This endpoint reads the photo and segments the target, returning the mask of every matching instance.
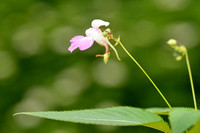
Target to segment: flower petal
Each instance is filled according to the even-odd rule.
[[[77,47],[78,49],[77,43],[72,43],[70,47],[67,49],[72,53]]]
[[[90,28],[85,31],[86,36],[93,38],[97,43],[104,41],[108,41],[107,38],[104,37],[102,31],[98,29]]]
[[[69,41],[72,43],[82,38],[84,38],[84,36],[79,35],[74,37]]]
[[[99,29],[98,31],[98,29],[90,28],[85,31],[86,36],[96,38],[94,37],[98,36]],[[94,38],[94,40],[95,40],[95,39]]]
[[[83,36],[79,35],[74,37],[70,40],[71,44],[71,45],[68,49],[71,53],[77,48],[79,47],[79,43],[78,42],[83,38],[85,37]]]
[[[109,24],[110,23],[99,19],[96,19],[92,21],[92,24],[91,24],[93,28],[98,29],[99,27],[105,25],[103,26],[108,26]]]
[[[90,37],[86,37],[82,38],[78,43],[79,43],[79,48],[81,51],[85,50],[89,48],[93,45],[94,41],[94,39]]]

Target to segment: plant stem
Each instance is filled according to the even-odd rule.
[[[163,99],[170,109],[173,111],[173,110],[171,106],[168,102],[164,96],[158,88],[153,81],[145,71],[140,65],[134,58],[126,49],[121,42],[120,40],[119,43],[123,49],[127,54],[136,64],[142,71],[150,81],[156,89]]]
[[[194,105],[196,112],[198,110],[197,107],[196,99],[195,94],[193,81],[192,76],[190,65],[189,59],[187,51],[186,52],[185,56],[186,58],[186,62],[188,70],[190,80],[192,92]]]

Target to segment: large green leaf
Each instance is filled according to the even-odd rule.
[[[195,109],[186,109],[182,108],[178,108],[174,110],[175,111],[170,112],[169,117],[170,122],[173,133],[182,133],[187,130],[191,127],[199,120],[200,120],[200,112],[198,111],[193,110]]]
[[[22,114],[34,116],[51,119],[65,121],[69,122],[73,122],[89,124],[114,125],[112,126],[138,126],[138,125],[150,127],[167,133],[171,133],[171,131],[167,123],[163,121],[163,120],[159,115],[151,113],[152,112],[145,111],[139,108],[129,107],[112,107],[114,108],[96,109],[91,109],[74,111],[70,111],[54,112],[56,111],[50,112],[26,112],[18,113],[15,115]]]

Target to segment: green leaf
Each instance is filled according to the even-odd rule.
[[[197,121],[199,122],[196,122],[193,128],[190,129],[192,130],[188,130],[190,131],[186,133],[200,133],[200,120]]]
[[[171,112],[170,111],[169,118],[170,122],[173,133],[182,133],[187,130],[191,127],[199,120],[200,120],[200,112],[193,109],[177,108],[177,109]]]
[[[114,108],[97,109],[72,111],[68,111],[56,112],[57,111],[49,112],[25,112],[14,114],[17,115],[21,114],[35,116],[45,118],[70,122],[82,123],[89,124],[114,125],[112,126],[144,126],[153,128],[167,133],[171,133],[171,131],[167,123],[163,121],[163,120],[160,116],[147,111],[145,111],[139,108],[129,107],[112,107]]]
[[[161,122],[157,122],[145,124],[142,125],[145,126],[150,127],[164,132],[167,133],[172,133],[172,132],[167,122],[163,121],[159,121]]]
[[[170,108],[160,108],[155,107],[151,108],[148,108],[144,110],[157,114],[162,115],[170,115],[168,114],[172,111],[171,110]],[[194,109],[193,108],[179,107],[173,107],[173,110],[181,110],[179,109],[189,111],[194,111]]]
[[[168,115],[171,110],[170,108],[160,108],[154,107],[156,108],[148,108],[144,110],[157,114],[162,115]]]

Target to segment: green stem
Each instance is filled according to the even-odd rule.
[[[168,102],[164,96],[158,88],[153,81],[145,71],[140,65],[134,58],[126,49],[120,41],[119,42],[119,43],[123,49],[127,54],[137,65],[142,71],[150,81],[156,89],[163,99],[170,109],[173,111],[172,107],[171,106]]]
[[[116,49],[115,48],[109,41],[108,44],[114,51],[118,60],[121,61],[121,60]]]
[[[195,94],[193,81],[192,76],[190,65],[189,59],[187,51],[186,50],[186,55],[185,53],[186,58],[186,62],[188,70],[190,80],[192,92],[194,105],[196,112],[198,110],[197,107],[196,99]]]

